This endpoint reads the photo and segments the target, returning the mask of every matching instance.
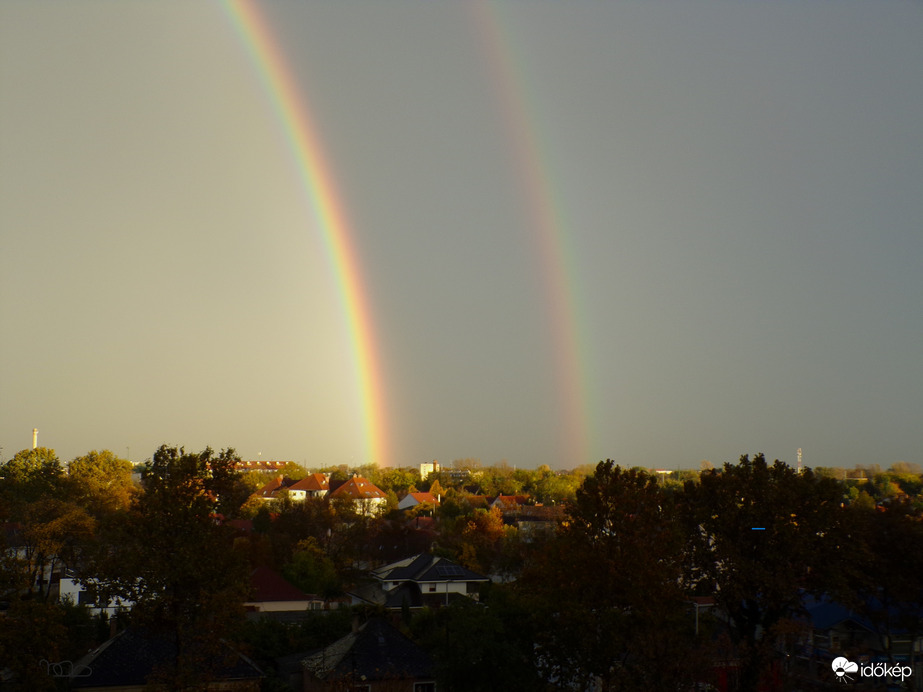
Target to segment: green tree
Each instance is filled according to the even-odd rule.
[[[306,593],[321,595],[325,600],[338,596],[341,592],[338,577],[334,563],[324,552],[313,536],[298,542],[290,563],[283,569],[283,574],[287,580]]]
[[[841,558],[846,543],[840,505],[843,491],[836,480],[816,476],[809,468],[800,474],[779,460],[769,467],[762,454],[751,460],[744,454],[737,465],[725,464],[723,469],[702,471],[699,484],[688,482],[683,493],[691,542],[690,581],[702,594],[715,596],[719,608],[729,616],[730,632],[741,661],[739,689],[745,692],[755,691],[774,654],[774,648],[788,620],[801,612],[804,595],[836,590],[848,568]]]
[[[533,691],[542,689],[541,681],[537,675],[528,614],[521,604],[501,589],[491,589],[491,595],[485,599],[486,607],[465,599],[433,611],[426,609],[412,617],[410,627],[415,638],[432,653],[436,666],[438,689],[453,692]]]
[[[68,466],[67,482],[70,498],[96,517],[128,509],[132,496],[136,489],[132,480],[132,463],[119,457],[109,450],[98,451],[94,450],[85,455],[73,459]]]
[[[8,462],[0,467],[0,497],[8,507],[15,520],[19,518],[15,515],[24,506],[43,497],[51,497],[59,494],[63,472],[63,467],[53,449],[38,447],[20,451]]]

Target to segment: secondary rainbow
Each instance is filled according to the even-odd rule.
[[[516,167],[515,175],[521,188],[541,266],[542,280],[548,312],[550,337],[554,346],[555,367],[564,441],[560,463],[566,466],[593,462],[588,376],[585,366],[590,360],[581,347],[581,329],[576,262],[569,241],[562,204],[557,198],[551,175],[550,157],[543,147],[535,107],[529,95],[527,74],[517,59],[513,32],[504,30],[505,23],[498,5],[487,0],[478,0],[470,5],[495,92],[501,107]]]
[[[222,5],[240,37],[254,65],[287,138],[304,189],[322,235],[338,284],[346,316],[358,381],[365,432],[365,461],[385,465],[389,464],[381,370],[376,355],[373,322],[359,260],[346,210],[339,195],[333,172],[324,153],[319,135],[306,100],[256,3],[242,0],[221,0]]]

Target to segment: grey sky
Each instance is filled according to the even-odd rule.
[[[811,466],[923,460],[923,5],[911,2],[496,2],[344,2],[267,3],[265,15],[311,109],[353,226],[374,313],[394,464],[472,457],[526,466],[570,467],[608,457],[627,465],[691,467],[758,451],[793,462],[798,446]],[[365,462],[360,402],[338,288],[281,129],[249,58],[220,4],[207,2],[0,2],[0,442],[3,460],[30,444],[32,428],[66,460],[98,447],[147,458],[160,443],[237,448],[244,457],[291,459],[311,465]],[[562,226],[587,386],[589,458],[574,458],[562,429],[553,334],[521,160],[510,141],[511,114],[527,129]]]

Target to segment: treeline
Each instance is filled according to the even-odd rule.
[[[923,635],[923,477],[910,465],[853,477],[827,469],[797,473],[784,463],[746,457],[720,468],[665,474],[606,462],[566,472],[479,466],[469,460],[423,480],[415,469],[319,468],[343,480],[356,471],[395,497],[411,490],[441,490],[440,508],[398,512],[392,505],[379,516],[364,516],[348,501],[253,501],[252,493],[268,476],[239,472],[234,450],[191,452],[163,445],[142,468],[140,486],[132,481],[132,464],[109,452],[92,452],[63,466],[51,449],[24,450],[0,468],[0,514],[6,545],[0,555],[0,664],[16,672],[24,690],[54,689],[39,662],[73,660],[131,621],[158,630],[179,643],[177,658],[159,680],[173,689],[191,688],[209,680],[209,656],[224,638],[235,641],[271,672],[277,657],[325,645],[349,629],[348,616],[314,616],[296,625],[244,620],[251,570],[269,566],[334,608],[370,567],[428,549],[495,578],[479,602],[400,615],[405,631],[435,654],[444,690],[524,689],[682,689],[709,678],[711,665],[722,658],[739,662],[738,690],[754,690],[779,661],[780,644],[792,650],[804,630],[802,607],[809,596],[833,598],[863,614],[892,643],[897,632]],[[51,576],[63,563],[74,572],[98,603],[134,603],[114,622],[91,618],[86,608],[55,599]],[[526,532],[499,509],[487,509],[482,495],[529,495],[524,501],[564,509],[547,531]],[[696,618],[689,600],[697,596],[715,597],[717,604]],[[292,464],[285,475],[310,472]]]

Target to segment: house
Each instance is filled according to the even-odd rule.
[[[257,613],[302,612],[308,610],[321,610],[324,606],[323,600],[312,595],[306,594],[286,580],[282,575],[268,567],[262,566],[251,571],[251,592],[250,599],[244,603],[245,609],[251,613]]]
[[[519,505],[513,512],[503,512],[504,523],[508,523],[516,527],[525,541],[531,542],[541,535],[547,536],[552,534],[565,517],[565,505]]]
[[[386,503],[385,493],[365,478],[357,475],[331,489],[328,497],[332,499],[342,499],[351,500],[357,503],[360,513],[370,516],[379,512]]]
[[[842,604],[827,598],[805,597],[806,628],[795,658],[795,664],[799,673],[809,680],[828,679],[831,663],[834,658],[842,656],[860,663],[888,662],[910,666],[915,687],[910,688],[923,690],[923,639],[918,632],[905,630],[898,626],[887,632],[866,615],[857,612]],[[871,610],[887,613],[883,620],[895,623],[901,621],[896,608],[886,608],[876,601],[870,601]],[[919,608],[918,617],[923,616],[923,608]]]
[[[150,689],[149,682],[156,674],[157,670],[169,665],[176,658],[176,645],[166,638],[140,628],[130,628],[117,634],[76,663],[69,667],[69,689],[87,692],[144,692]],[[213,681],[207,688],[231,692],[259,692],[263,673],[253,662],[229,646],[224,644],[224,651],[209,654],[214,666],[212,675]]]
[[[418,608],[426,606],[436,607],[446,605],[458,598],[470,598],[477,601],[480,587],[491,580],[487,577],[477,573],[447,559],[423,553],[382,566],[370,572],[373,581],[353,590],[354,603],[373,603],[397,610],[403,607]]]
[[[296,482],[288,488],[293,500],[302,500],[308,497],[317,498],[321,498],[325,496],[329,490],[329,474],[319,473],[313,473]]]
[[[278,476],[270,481],[255,493],[256,497],[267,501],[281,498],[286,491],[291,499],[297,501],[302,501],[308,498],[323,498],[329,490],[329,474],[313,473],[299,480]]]
[[[427,505],[431,508],[435,508],[440,503],[440,499],[428,492],[411,492],[404,496],[400,501],[398,505],[399,510],[411,509],[420,505]]]
[[[489,502],[489,508],[498,508],[505,513],[518,511],[520,507],[525,505],[531,499],[527,496],[505,495],[500,494],[493,500]]]
[[[254,496],[266,501],[277,499],[281,496],[281,491],[295,483],[292,479],[287,478],[280,475],[272,479],[257,491]]]
[[[318,692],[348,689],[366,692],[435,692],[436,685],[432,660],[426,652],[402,634],[383,618],[373,618],[329,646],[303,659],[304,692]]]
[[[99,615],[103,613],[110,617],[114,616],[121,611],[130,610],[134,603],[114,597],[102,602],[100,597],[96,593],[93,583],[85,584],[79,580],[79,574],[71,569],[67,569],[60,580],[59,587],[59,596],[62,601],[66,600],[76,605],[86,606],[92,615]]]

